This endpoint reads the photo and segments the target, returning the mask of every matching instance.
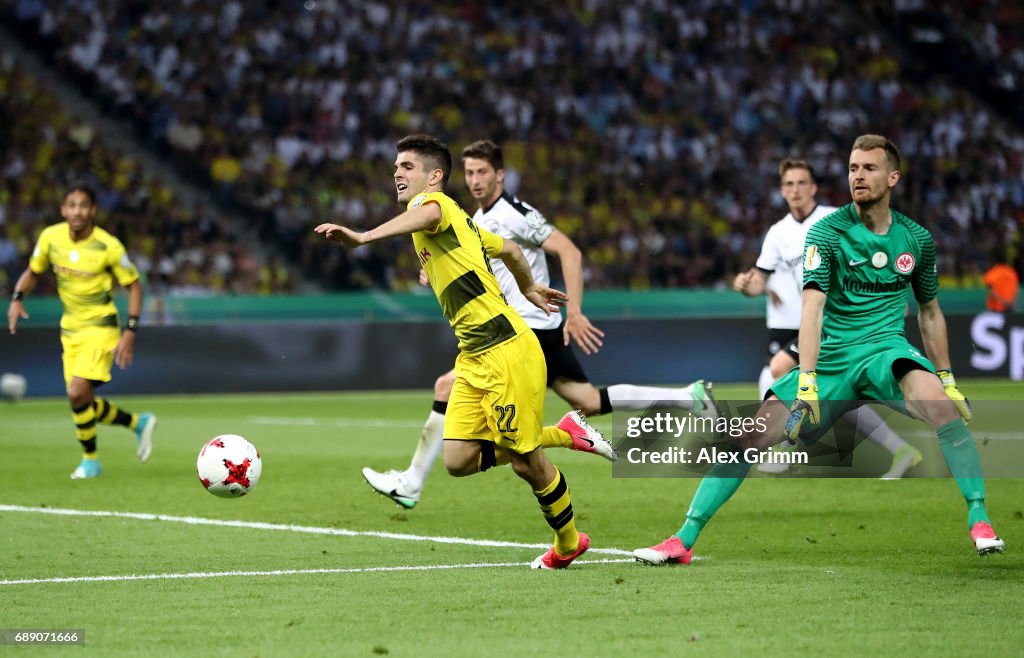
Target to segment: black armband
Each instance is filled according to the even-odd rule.
[[[125,328],[127,331],[131,331],[133,332],[137,331],[138,326],[139,316],[129,316],[129,318]]]
[[[23,291],[15,291],[12,296],[12,301],[19,301],[19,302],[23,300],[25,295]]]

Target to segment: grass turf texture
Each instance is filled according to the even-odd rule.
[[[1018,621],[1024,572],[1024,480],[994,477],[987,482],[990,513],[1008,553],[982,559],[968,541],[964,505],[955,484],[947,479],[909,479],[901,481],[754,478],[747,482],[706,528],[690,567],[647,568],[631,563],[579,564],[564,573],[537,572],[518,566],[433,570],[0,585],[0,626],[7,628],[84,628],[89,655],[552,655],[558,646],[577,655],[651,655],[659,652],[715,655],[818,653],[825,655],[1006,655],[1024,647],[1024,630]],[[135,462],[133,434],[121,428],[98,428],[104,475],[96,481],[72,481],[67,477],[80,458],[65,400],[52,399],[0,405],[0,505],[115,511],[544,544],[552,539],[530,492],[507,468],[459,480],[446,475],[438,464],[420,505],[406,512],[369,490],[358,469],[405,467],[430,404],[429,392],[393,393],[116,398],[126,409],[158,413],[154,456],[147,465]],[[0,511],[0,580],[64,577],[529,562],[541,549],[460,545],[130,519]],[[655,543],[679,527],[697,479],[611,479],[609,463],[592,456],[558,450],[549,454],[569,480],[579,527],[591,534],[594,547],[630,549]],[[264,459],[263,479],[251,495],[239,500],[218,499],[203,491],[193,471],[196,453],[206,440],[219,433],[240,433],[257,445]],[[1024,385],[977,380],[961,385],[973,399],[1024,400]],[[748,387],[720,387],[717,396],[744,399],[753,393]],[[552,422],[564,412],[564,403],[551,396],[546,416]],[[42,654],[66,652],[63,648],[36,648]]]

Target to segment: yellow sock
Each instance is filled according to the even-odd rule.
[[[569,433],[554,426],[547,426],[542,429],[540,437],[540,442],[541,446],[546,448],[550,447],[571,448],[572,444],[572,438]]]
[[[555,468],[555,477],[550,484],[540,491],[534,492],[545,518],[555,532],[555,539],[554,544],[556,553],[562,556],[568,556],[575,552],[579,545],[579,534],[575,525],[569,490],[566,482],[559,470]]]
[[[73,409],[72,414],[76,429],[76,436],[82,447],[84,456],[88,458],[95,458],[96,454],[96,418],[94,406],[90,404],[78,409]]]
[[[103,398],[96,398],[93,404],[95,411],[96,421],[110,425],[121,425],[134,430],[137,425],[139,416],[122,410],[117,406]]]

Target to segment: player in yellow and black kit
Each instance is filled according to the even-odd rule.
[[[444,190],[453,165],[446,144],[428,135],[411,135],[398,142],[394,178],[398,201],[407,205],[406,212],[363,234],[336,224],[320,224],[315,232],[350,247],[411,233],[415,249],[443,311],[458,338],[460,350],[444,430],[444,460],[450,474],[464,477],[506,462],[530,485],[555,536],[554,546],[533,562],[533,568],[562,569],[590,547],[587,535],[576,530],[567,482],[539,448],[577,442],[606,444],[604,438],[577,415],[567,414],[557,426],[542,427],[547,367],[537,338],[504,298],[490,269],[489,258],[500,258],[509,267],[526,299],[547,312],[555,311],[567,296],[534,281],[527,262],[517,244],[480,229]]]
[[[136,434],[138,460],[145,462],[151,454],[156,417],[152,413],[131,414],[102,398],[95,397],[94,388],[111,380],[111,367],[115,361],[122,369],[128,367],[133,359],[135,335],[142,306],[143,294],[138,272],[119,240],[94,224],[97,208],[94,191],[83,185],[76,185],[65,196],[60,210],[65,222],[47,227],[40,235],[28,266],[16,283],[7,314],[10,333],[14,335],[19,318],[28,318],[21,301],[35,286],[38,276],[51,267],[56,277],[59,295],[64,310],[61,322],[64,377],[77,435],[84,452],[83,460],[70,476],[74,479],[94,478],[101,474],[96,445],[96,422],[126,426]],[[129,320],[122,334],[112,295],[114,278],[129,291]]]

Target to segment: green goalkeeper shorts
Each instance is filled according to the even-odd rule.
[[[901,338],[892,338],[868,344],[836,348],[822,347],[816,369],[822,417],[818,424],[820,431],[826,429],[845,412],[854,407],[859,400],[876,400],[906,415],[906,409],[901,388],[893,372],[893,365],[899,360],[909,360],[933,374],[936,368],[919,350]],[[795,367],[771,386],[770,390],[789,407],[795,399],[798,381],[799,367]]]

